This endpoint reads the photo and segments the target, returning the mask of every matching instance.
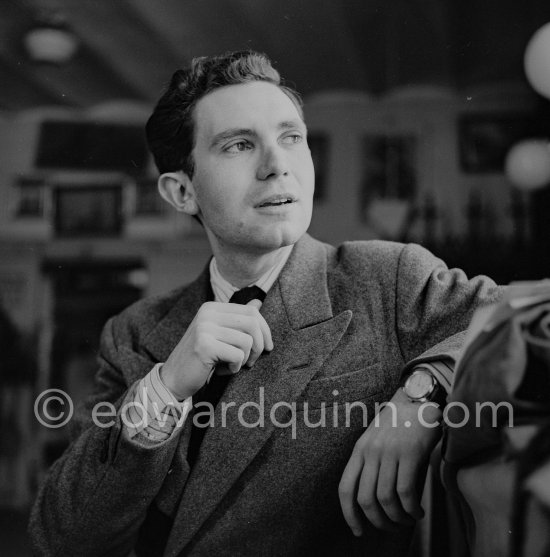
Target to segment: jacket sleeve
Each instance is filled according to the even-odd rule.
[[[407,244],[401,251],[397,268],[396,293],[396,332],[402,357],[406,365],[403,372],[407,373],[418,364],[433,361],[446,361],[452,368],[459,357],[469,323],[476,308],[493,303],[503,295],[504,287],[496,285],[493,280],[485,276],[479,276],[469,279],[461,269],[449,269],[444,262],[419,245]]]
[[[132,549],[140,526],[144,520],[149,506],[159,491],[168,472],[179,440],[179,435],[175,434],[162,443],[150,443],[129,438],[121,418],[121,409],[127,401],[133,400],[136,381],[129,385],[130,371],[149,363],[135,353],[133,362],[130,350],[117,347],[115,330],[117,317],[107,323],[102,334],[100,353],[100,368],[96,377],[96,389],[74,420],[74,440],[59,460],[53,464],[40,490],[31,513],[29,529],[34,554],[44,556],[90,556],[105,555],[112,556],[127,555]],[[110,403],[114,408],[110,416],[93,419],[93,409],[99,403]],[[104,404],[97,408],[101,412],[108,413],[108,405]]]

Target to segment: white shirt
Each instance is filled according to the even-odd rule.
[[[217,264],[216,259],[212,258],[209,266],[211,286],[215,297],[215,301],[222,302],[228,302],[232,295],[240,289],[234,286],[225,279],[219,271]],[[292,250],[293,245],[282,248],[277,254],[277,259],[274,265],[267,270],[257,281],[246,286],[257,286],[267,293],[277,279],[282,269],[286,263]]]

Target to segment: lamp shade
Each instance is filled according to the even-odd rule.
[[[513,146],[507,154],[505,165],[506,174],[510,181],[517,187],[524,190],[532,190],[540,188],[550,183],[550,145],[547,140],[537,139],[525,140]]]
[[[527,46],[524,57],[524,67],[527,78],[533,88],[540,94],[550,98],[550,23],[548,23],[538,29],[530,40]]]
[[[32,28],[24,35],[24,45],[31,59],[36,62],[43,62],[55,64],[63,64],[69,62],[77,50],[78,43],[74,35],[67,29],[62,27],[48,26],[45,25]]]

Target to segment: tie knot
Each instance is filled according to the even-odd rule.
[[[246,305],[252,300],[257,299],[263,302],[267,294],[260,288],[256,284],[242,289],[235,292],[231,297],[229,301],[231,303]]]

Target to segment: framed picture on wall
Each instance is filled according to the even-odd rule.
[[[122,229],[122,187],[118,184],[112,185],[58,186],[54,188],[55,230],[57,236],[68,237],[113,236],[119,235]]]
[[[18,191],[18,201],[15,215],[19,218],[42,218],[44,215],[44,210],[46,191],[46,183],[43,178],[27,177],[21,177],[16,181],[15,186]]]
[[[364,207],[372,198],[409,200],[414,198],[416,190],[416,155],[417,141],[415,136],[407,135],[368,135],[363,138],[363,173],[361,191],[362,203]]]
[[[526,113],[477,113],[475,114],[463,114],[458,118],[459,157],[461,169],[467,173],[500,173],[504,171],[504,166],[507,153],[513,145],[523,139],[537,137],[548,137],[550,130],[550,120]]]
[[[396,238],[400,235],[409,215],[417,189],[417,170],[416,165],[417,139],[414,135],[381,134],[364,136],[362,150],[363,170],[360,191],[360,220],[379,233],[381,237]]]

